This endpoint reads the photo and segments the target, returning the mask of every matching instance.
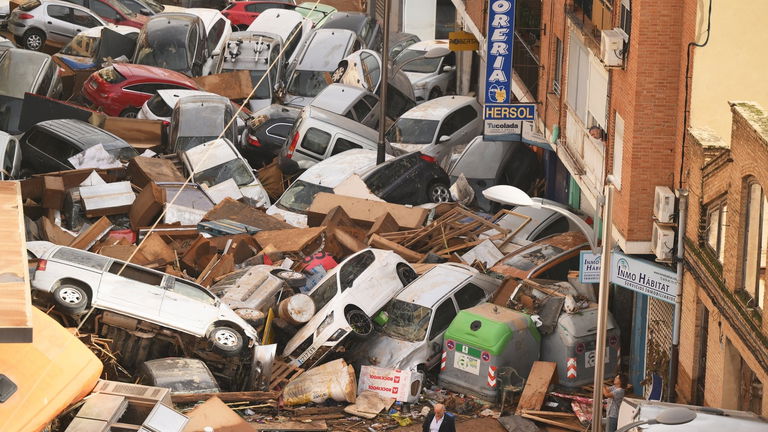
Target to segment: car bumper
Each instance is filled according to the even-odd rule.
[[[26,24],[13,21],[6,21],[7,30],[15,36],[21,37],[28,28]]]

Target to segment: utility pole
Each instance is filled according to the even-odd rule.
[[[385,134],[387,123],[387,98],[389,79],[389,53],[390,7],[390,0],[384,0],[383,38],[382,59],[382,77],[380,86],[379,125],[379,132],[377,152],[377,165],[382,164],[385,160]]]

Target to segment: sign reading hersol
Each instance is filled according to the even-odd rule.
[[[474,51],[479,49],[479,42],[472,33],[463,31],[458,31],[454,32],[449,32],[449,49],[452,51]]]
[[[645,260],[630,257],[617,252],[613,252],[611,262],[611,282],[624,287],[659,299],[673,304],[679,291],[679,287],[675,272]]]

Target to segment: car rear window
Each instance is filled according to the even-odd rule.
[[[331,139],[331,135],[330,134],[315,128],[309,128],[306,133],[302,141],[301,147],[307,150],[320,155],[324,155],[327,149]]]
[[[160,95],[155,95],[147,102],[147,106],[150,111],[155,115],[159,117],[170,117],[172,114],[172,109],[163,99]]]
[[[342,265],[339,278],[342,292],[344,291],[352,286],[354,282],[375,260],[374,254],[370,251],[365,251],[354,257],[349,259],[347,262]]]
[[[51,258],[55,260],[65,261],[82,266],[101,271],[105,269],[106,265],[110,260],[106,258],[98,255],[88,253],[80,250],[67,248],[61,248],[54,252]]]
[[[20,5],[18,8],[23,11],[30,11],[40,6],[41,2],[37,0],[33,0],[33,1],[26,2]]]

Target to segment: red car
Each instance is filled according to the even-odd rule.
[[[117,0],[64,0],[69,2],[81,5],[89,9],[106,21],[113,24],[135,27],[141,29],[148,20],[148,17],[133,12]]]
[[[96,108],[100,108],[106,114],[112,116],[135,117],[142,105],[160,90],[167,89],[198,89],[197,84],[187,76],[177,72],[157,67],[120,63],[115,63],[96,72],[95,72],[84,82],[82,92],[86,99]]]
[[[296,4],[292,1],[287,0],[283,1],[236,1],[229,4],[221,13],[230,20],[233,28],[237,31],[244,31],[253,21],[259,14],[265,10],[274,8],[281,9],[294,9]]]

